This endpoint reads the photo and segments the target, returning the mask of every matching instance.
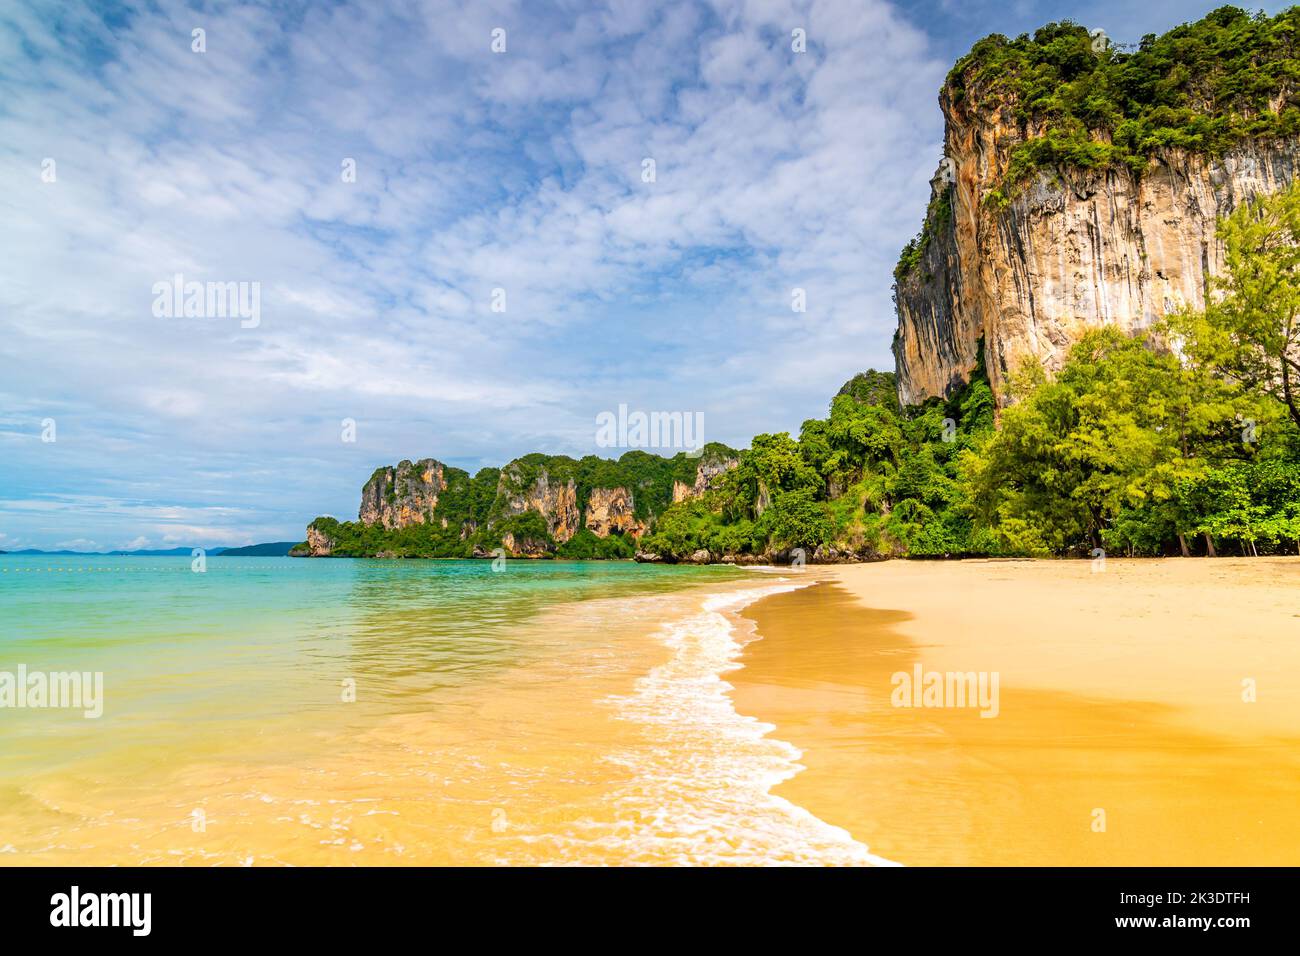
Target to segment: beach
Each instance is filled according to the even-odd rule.
[[[1293,558],[1070,561],[900,561],[812,570],[814,585],[755,602],[744,613],[760,637],[745,645],[741,669],[729,675],[737,711],[775,725],[772,735],[797,747],[804,770],[772,791],[870,846],[872,852],[905,865],[1296,865],[1300,858],[1300,562]],[[902,674],[912,677],[921,673],[997,675],[997,716],[982,717],[979,705],[895,706]]]
[[[94,709],[0,709],[0,865],[844,865],[1297,863],[1300,793],[1300,563],[1293,560],[1111,561],[1095,573],[1088,561],[905,562],[810,568],[655,567],[615,562],[513,562],[499,575],[485,562],[297,562],[232,559],[196,576],[185,559],[10,558],[0,564],[0,603],[15,626],[4,641],[0,672],[90,672],[104,678]],[[931,686],[933,674],[971,680]]]
[[[500,574],[484,562],[215,560],[201,576],[183,559],[10,558],[0,564],[0,610],[16,625],[0,644],[0,671],[103,673],[102,715],[88,719],[82,709],[0,709],[0,865],[604,865],[872,864],[880,861],[843,829],[826,823],[771,790],[799,771],[798,752],[764,723],[735,711],[724,675],[735,669],[748,628],[734,613],[746,604],[809,583],[781,570],[637,565],[629,562],[510,562]]]

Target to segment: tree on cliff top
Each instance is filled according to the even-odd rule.
[[[1098,167],[1125,164],[1139,175],[1158,151],[1171,147],[1217,154],[1248,138],[1291,136],[1300,133],[1300,8],[1286,9],[1271,17],[1226,5],[1198,20],[1143,39],[1135,51],[1122,50],[1091,36],[1085,27],[1065,20],[1013,39],[997,34],[982,38],[950,71],[944,90],[954,105],[987,112],[1006,104],[1021,124],[1039,129],[1013,150],[1007,179],[1010,188],[1041,170],[1056,167]]]

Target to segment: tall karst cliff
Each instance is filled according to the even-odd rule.
[[[922,232],[905,248],[894,277],[898,326],[894,342],[900,400],[909,405],[947,393],[973,370],[982,340],[991,383],[1001,405],[1007,401],[1007,375],[1023,360],[1031,358],[1053,372],[1082,328],[1110,324],[1129,330],[1147,327],[1171,310],[1204,305],[1208,278],[1221,267],[1222,251],[1215,237],[1216,221],[1244,200],[1291,184],[1300,158],[1297,40],[1300,14],[1292,10],[1268,19],[1225,7],[1195,24],[1185,25],[1126,51],[1074,24],[1055,24],[1013,41],[996,35],[981,41],[952,69],[938,99],[945,119],[944,156],[935,178]]]

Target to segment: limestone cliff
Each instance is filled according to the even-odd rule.
[[[445,465],[429,457],[414,463],[405,459],[397,465],[377,469],[363,488],[358,520],[367,525],[379,524],[390,531],[431,520],[438,503],[439,494],[446,490]]]
[[[900,400],[909,405],[945,393],[968,378],[982,338],[989,377],[1000,404],[1006,404],[1006,378],[1022,359],[1033,358],[1054,372],[1073,340],[1087,327],[1113,324],[1128,331],[1148,327],[1168,311],[1204,304],[1207,278],[1221,267],[1222,251],[1215,237],[1216,221],[1248,197],[1282,188],[1296,177],[1300,140],[1286,135],[1242,136],[1222,148],[1200,151],[1164,146],[1120,162],[1071,162],[1054,154],[1054,161],[1025,164],[1025,146],[1051,145],[1061,123],[1059,116],[1039,115],[1018,97],[1002,62],[990,69],[972,54],[951,73],[938,99],[945,119],[944,159],[931,184],[931,200],[922,233],[907,249],[896,273],[895,299],[898,322],[894,345]],[[1260,116],[1276,117],[1294,94],[1282,89],[1261,110],[1241,116],[1222,107],[1211,117],[1195,77],[1185,77],[1191,119],[1260,122]],[[1087,128],[1073,155],[1093,159],[1117,148],[1111,128]],[[1096,69],[1124,69],[1122,58],[1105,53],[1109,60]],[[1208,20],[1192,29],[1214,29]]]
[[[460,542],[473,538],[482,525],[489,529],[513,518],[534,512],[544,520],[547,533],[554,544],[565,544],[583,527],[602,540],[616,533],[638,538],[647,531],[646,521],[637,518],[633,490],[624,486],[591,488],[580,501],[578,485],[573,476],[554,476],[538,455],[515,460],[500,470],[495,486],[495,498],[481,523],[478,519],[455,513],[450,521],[439,507],[439,497],[449,490],[449,476],[462,474],[431,458],[377,469],[363,487],[359,515],[361,524],[395,532],[416,525],[434,524],[444,530],[454,525]],[[535,537],[506,531],[500,541],[509,553],[532,557],[546,552],[546,544]],[[313,556],[329,556],[334,542],[316,525],[309,527],[305,552]],[[563,469],[570,459],[551,459]]]
[[[697,466],[693,483],[689,484],[674,480],[672,498],[673,503],[699,497],[714,486],[719,477],[739,465],[739,458],[733,455],[713,455],[706,453]]]
[[[637,540],[652,531],[659,517],[672,505],[675,487],[678,500],[708,491],[719,475],[738,464],[741,452],[710,442],[699,459],[683,453],[667,458],[632,449],[616,460],[533,453],[512,460],[502,468],[485,467],[473,474],[430,458],[378,468],[364,484],[357,522],[341,522],[330,516],[317,517],[309,526],[307,539],[293,550],[299,556],[378,557],[492,557],[502,549],[511,557],[632,558]]]
[[[628,488],[593,488],[588,498],[584,521],[585,527],[599,538],[606,538],[612,533],[625,533],[638,540],[646,531],[646,525],[636,518],[633,496]]]
[[[290,556],[327,557],[332,555],[335,542],[332,538],[318,528],[315,522],[307,527],[305,548],[300,545],[291,550]]]
[[[540,514],[545,520],[548,533],[558,543],[562,544],[570,539],[580,527],[581,516],[578,508],[576,483],[573,479],[553,481],[546,467],[538,468],[535,475],[527,477],[520,461],[514,461],[502,469],[498,489],[499,512],[502,517],[509,518],[531,511]]]

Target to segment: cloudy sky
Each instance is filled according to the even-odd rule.
[[[360,486],[377,465],[428,455],[470,470],[536,450],[579,455],[597,452],[595,416],[619,408],[703,413],[705,438],[744,446],[757,431],[798,430],[855,371],[892,367],[891,272],[900,246],[917,230],[941,148],[938,85],[951,62],[987,32],[1017,33],[1067,16],[1125,42],[1203,14],[1218,2],[1087,3],[845,0],[653,3],[649,0],[183,4],[0,2],[0,549],[210,546],[297,539],[316,514],[355,517]],[[156,315],[155,283],[185,281],[258,283],[258,319]],[[807,52],[792,51],[792,29],[806,30]],[[806,312],[791,310],[793,289],[806,290]],[[504,30],[504,53],[492,50],[495,29]],[[355,441],[344,441],[344,419],[355,421]]]

